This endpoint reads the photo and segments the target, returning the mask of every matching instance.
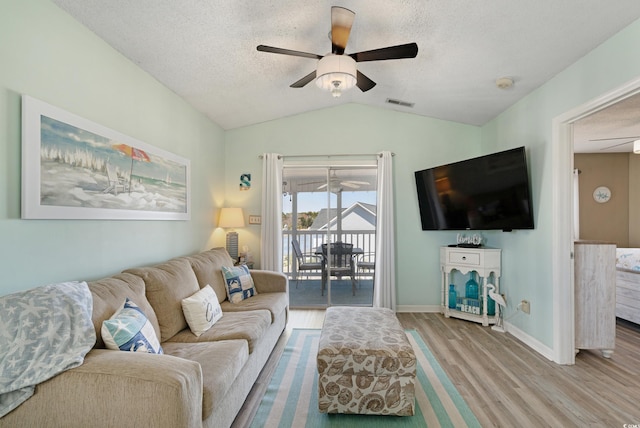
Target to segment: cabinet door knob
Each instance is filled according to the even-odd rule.
[[[463,255],[462,260],[466,260],[466,256],[464,256]]]

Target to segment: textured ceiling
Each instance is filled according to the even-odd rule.
[[[115,48],[226,130],[346,103],[358,103],[475,125],[484,124],[640,16],[640,0],[473,0],[342,1],[338,5],[354,10],[356,16],[346,54],[411,42],[418,43],[419,53],[415,59],[358,63],[358,69],[378,84],[366,94],[355,88],[336,100],[312,83],[301,89],[293,89],[288,86],[315,69],[316,60],[258,52],[255,46],[262,44],[324,55],[331,50],[329,38],[331,2],[221,0],[217,1],[189,0],[52,0]],[[495,87],[495,78],[510,76],[516,84],[506,91]],[[388,97],[416,104],[413,108],[394,106],[384,102]]]
[[[590,115],[574,123],[573,131],[574,137],[574,153],[608,153],[631,152],[633,148],[633,141],[640,138],[640,93],[620,101],[613,105]]]

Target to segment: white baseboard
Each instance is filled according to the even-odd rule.
[[[505,321],[504,326],[506,331],[510,334],[529,347],[549,360],[554,362],[554,354],[553,350],[536,339],[532,337],[512,324]]]
[[[532,337],[514,325],[508,322],[504,322],[504,327],[507,332],[526,345],[549,360],[554,362],[554,354],[553,350],[536,339]],[[408,313],[412,312],[417,313],[440,313],[441,309],[439,305],[398,305],[396,308],[396,312],[401,313]]]
[[[398,305],[396,308],[396,312],[402,312],[429,313],[440,313],[440,305]]]

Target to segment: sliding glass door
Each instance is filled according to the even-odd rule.
[[[283,196],[283,270],[290,278],[290,307],[324,307],[334,305],[358,305],[371,306],[373,299],[373,280],[375,273],[376,207],[377,197],[376,186],[378,169],[372,165],[285,165],[282,184]]]

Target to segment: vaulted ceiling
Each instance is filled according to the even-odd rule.
[[[636,0],[473,0],[343,1],[337,4],[325,1],[187,0],[52,0],[132,61],[226,130],[347,103],[358,103],[474,125],[484,124],[590,51],[640,16],[640,3]],[[415,59],[358,63],[358,70],[376,82],[377,86],[365,93],[355,88],[336,98],[310,84],[300,89],[289,88],[291,84],[315,69],[318,60],[258,52],[255,46],[262,44],[323,55],[330,52],[330,8],[333,4],[352,9],[356,14],[346,54],[411,42],[418,43],[419,51]],[[510,89],[497,89],[495,79],[509,76],[515,83]],[[387,98],[414,103],[412,108],[386,103]]]

